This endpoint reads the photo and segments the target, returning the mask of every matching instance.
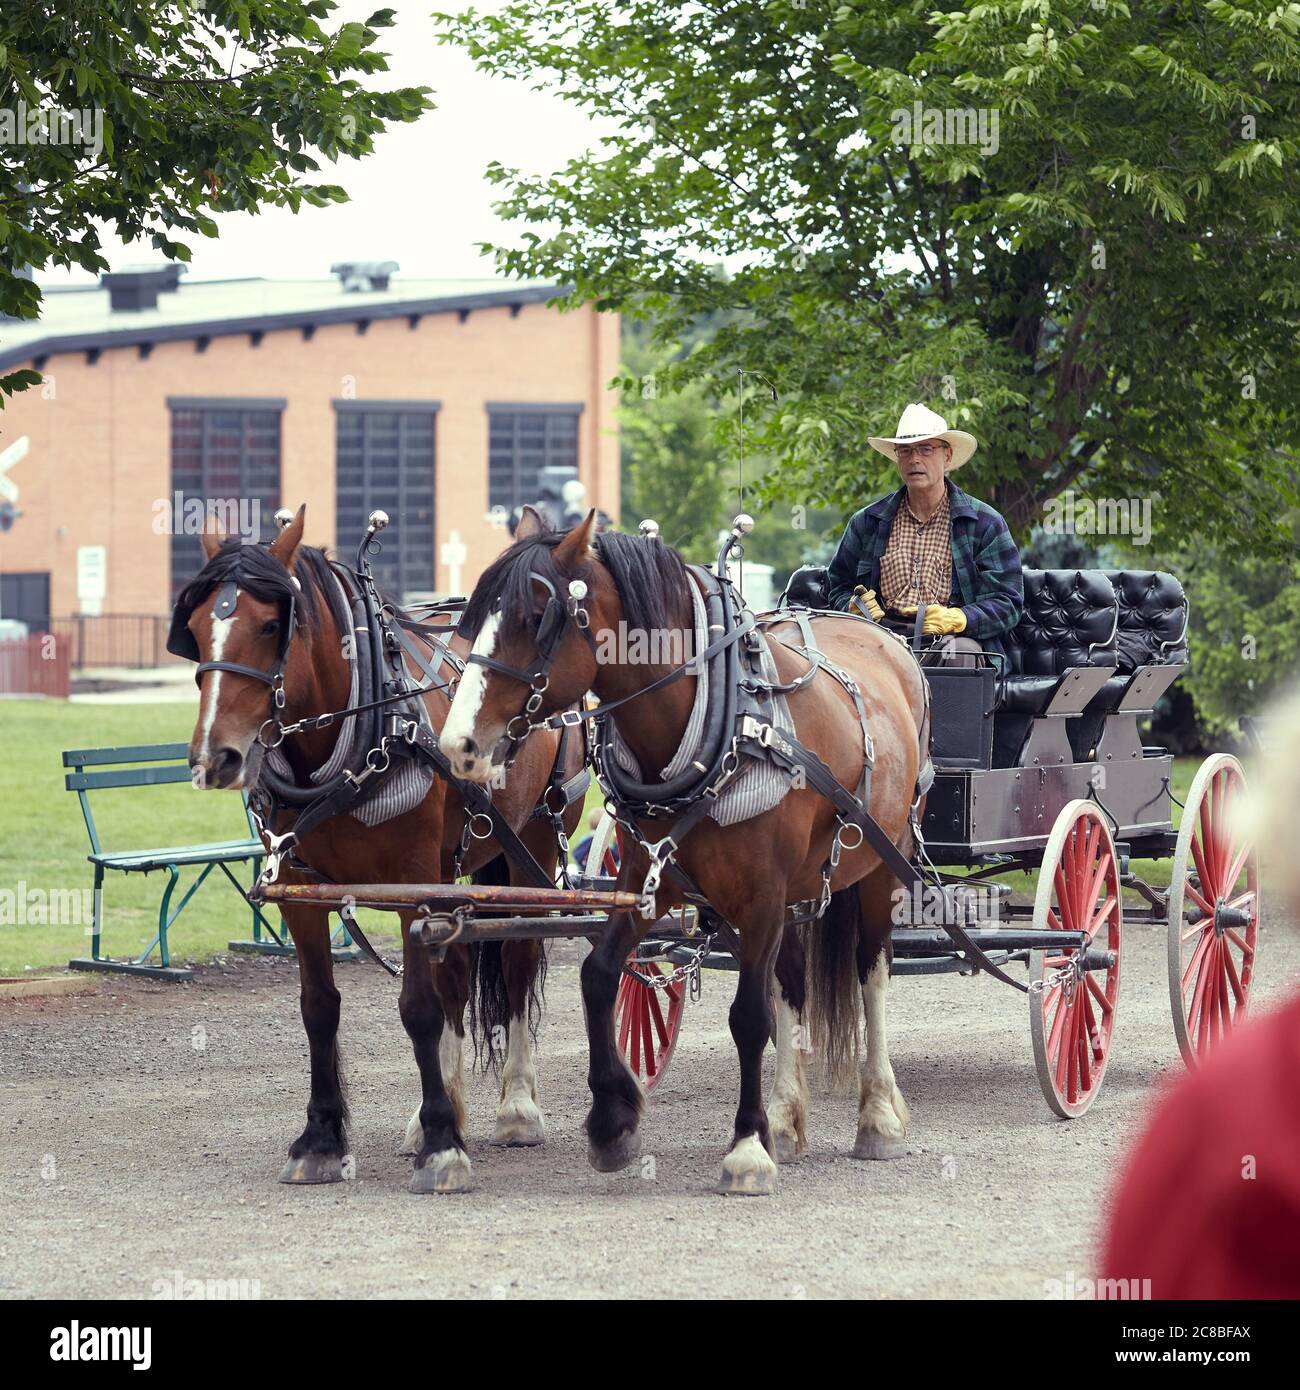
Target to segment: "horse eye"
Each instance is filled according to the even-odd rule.
[[[280,624],[278,619],[276,620],[271,620],[263,624],[261,631],[263,635],[271,635],[279,631]]]

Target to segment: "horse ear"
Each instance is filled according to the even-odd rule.
[[[270,544],[269,551],[288,569],[292,571],[294,558],[302,540],[305,523],[305,503],[299,507],[292,521],[280,531]]]
[[[520,518],[517,524],[514,537],[516,541],[532,540],[538,537],[547,529],[546,525],[538,511],[531,505],[525,504]]]
[[[563,572],[573,571],[591,557],[591,541],[595,526],[596,511],[593,507],[588,513],[585,519],[569,533],[556,547],[554,554],[555,565]]]
[[[203,528],[200,534],[200,541],[206,559],[211,560],[219,551],[227,538],[215,517],[212,513],[208,513],[205,518]]]

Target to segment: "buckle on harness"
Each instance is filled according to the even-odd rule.
[[[558,712],[558,726],[571,728],[580,726],[584,718],[584,711],[580,709],[572,709]]]

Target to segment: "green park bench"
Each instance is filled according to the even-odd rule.
[[[229,942],[230,949],[292,955],[294,945],[276,932],[255,904],[250,904],[232,866],[252,863],[250,885],[257,880],[265,853],[245,800],[243,807],[249,831],[248,838],[182,846],[106,851],[101,845],[89,797],[91,791],[175,784],[192,781],[185,743],[66,750],[62,756],[66,788],[77,792],[91,845],[88,861],[95,867],[91,957],[70,960],[72,969],[114,971],[176,980],[191,979],[192,971],[171,965],[168,931],[214,869],[222,871],[252,915],[252,939]],[[163,869],[168,875],[159,906],[157,933],[143,952],[133,960],[113,960],[101,954],[103,923],[103,886],[106,872],[147,873]],[[173,907],[183,868],[201,870]],[[351,942],[344,931],[336,956],[352,958]],[[158,963],[149,961],[156,947]]]

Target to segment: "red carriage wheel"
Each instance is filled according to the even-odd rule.
[[[667,1070],[678,1039],[688,981],[680,979],[664,984],[669,975],[657,961],[638,961],[630,956],[619,984],[614,1019],[618,1048],[631,1070],[648,1090],[652,1090]],[[661,982],[647,984],[646,980]]]
[[[1173,864],[1168,907],[1168,958],[1170,994],[1175,1033],[1184,1059],[1190,1067],[1209,1055],[1231,1032],[1246,1014],[1254,969],[1259,906],[1258,859],[1254,849],[1234,824],[1234,812],[1246,792],[1242,766],[1229,754],[1217,754],[1203,762],[1194,779],[1182,815]]]
[[[1030,1020],[1036,1067],[1043,1094],[1052,1110],[1065,1119],[1082,1115],[1096,1098],[1109,1058],[1115,1020],[1120,974],[1122,907],[1118,864],[1108,823],[1095,802],[1079,799],[1066,806],[1056,820],[1043,856],[1033,914],[1033,929],[1087,934],[1084,955],[1104,955],[1107,963],[1099,969],[1084,969],[1079,950],[1070,945],[1056,951],[1034,951],[1031,958]]]

